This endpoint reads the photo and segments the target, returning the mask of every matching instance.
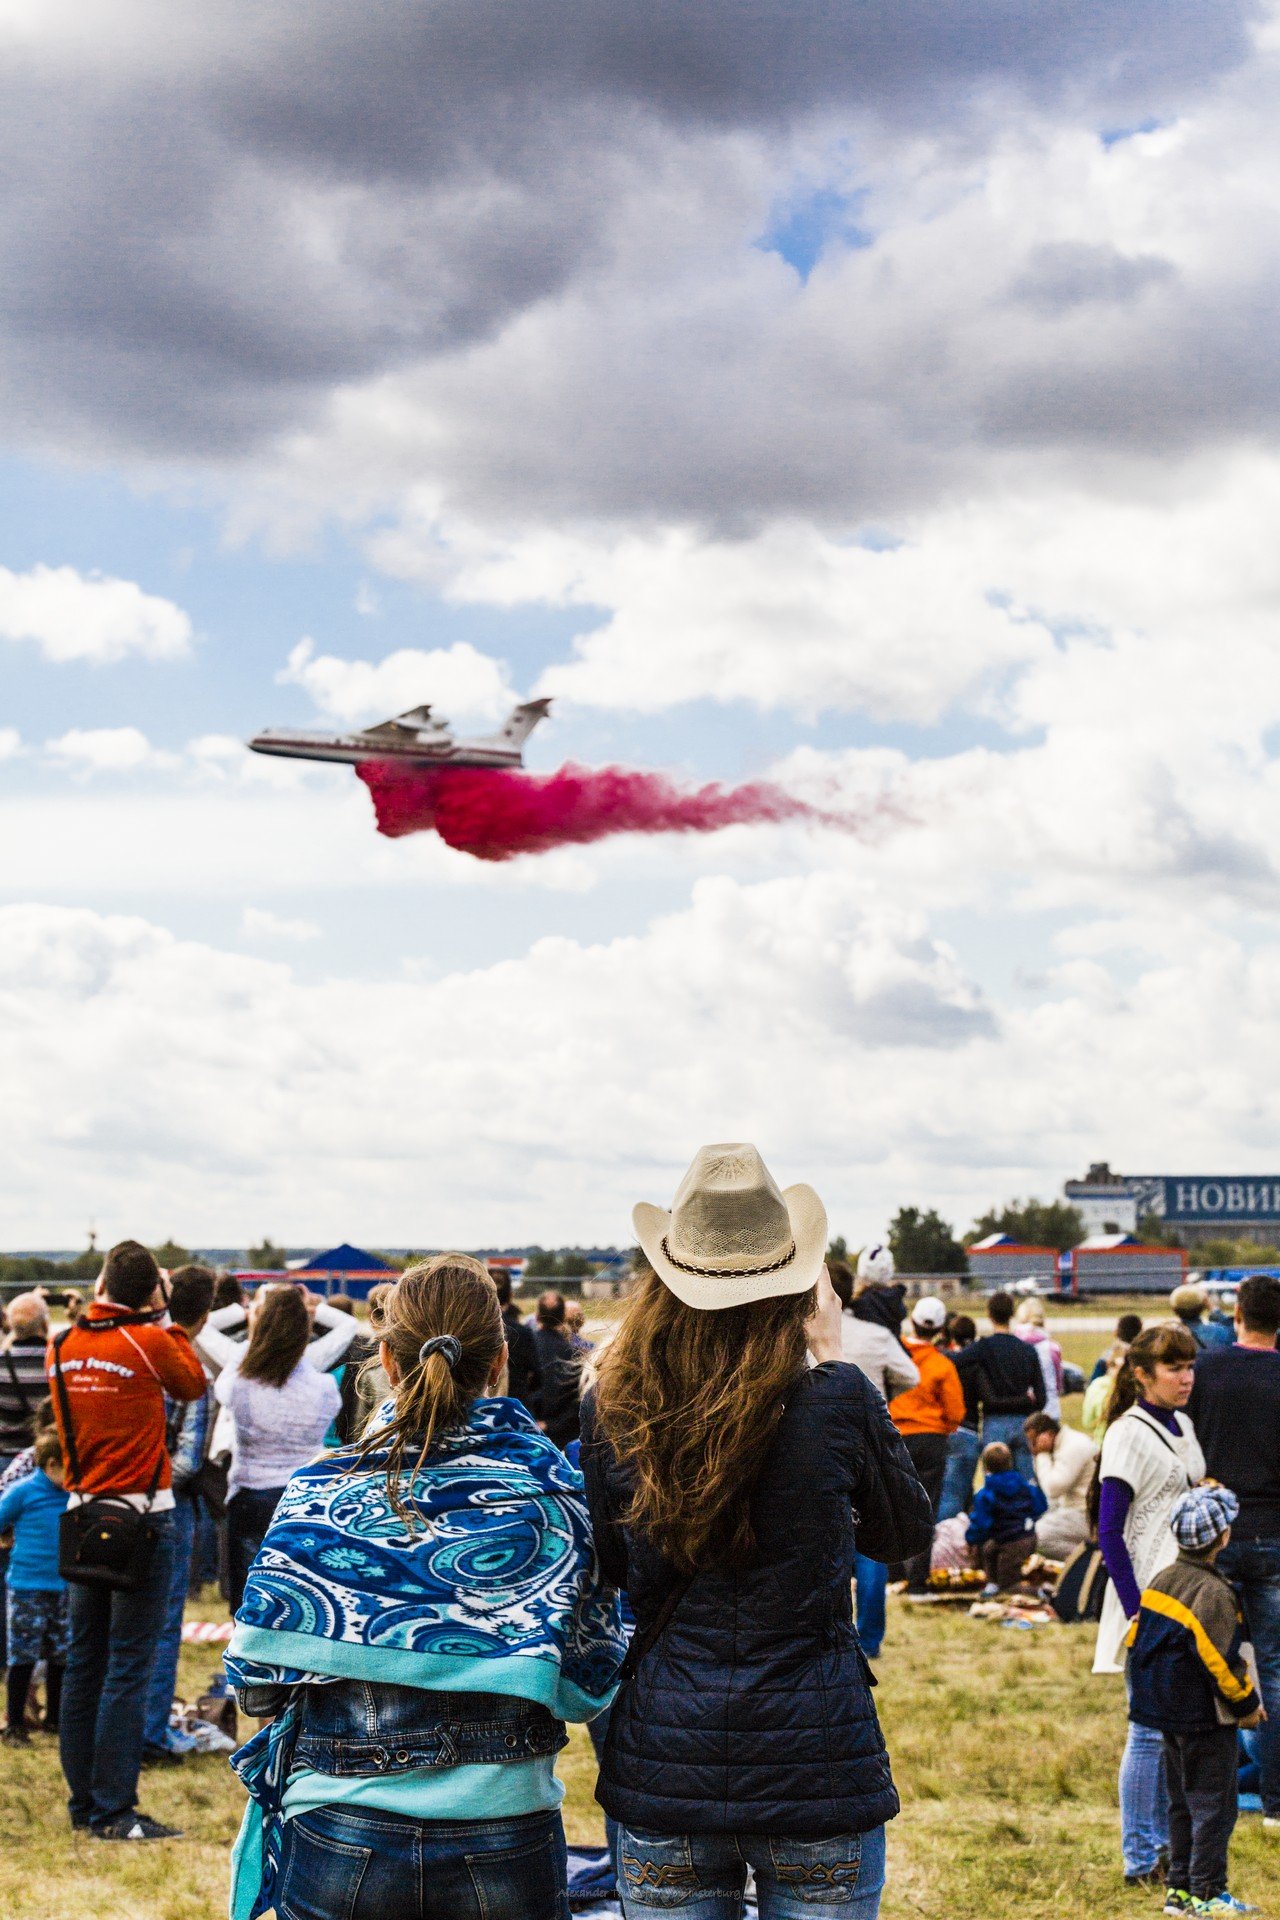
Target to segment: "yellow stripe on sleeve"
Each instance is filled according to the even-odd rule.
[[[1142,1594],[1142,1606],[1180,1625],[1192,1635],[1199,1657],[1226,1700],[1236,1702],[1244,1701],[1252,1690],[1248,1680],[1238,1680],[1194,1613],[1175,1598],[1161,1590],[1149,1589]]]

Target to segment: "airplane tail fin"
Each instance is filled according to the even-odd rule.
[[[516,748],[522,747],[534,728],[546,717],[552,704],[550,698],[541,698],[522,703],[516,706],[506,721],[493,738],[496,742]]]

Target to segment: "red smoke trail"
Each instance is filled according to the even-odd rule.
[[[661,774],[614,767],[590,769],[568,764],[549,776],[515,770],[462,768],[424,769],[371,760],[356,767],[373,798],[379,833],[392,838],[433,828],[448,845],[482,859],[500,861],[569,844],[584,844],[619,833],[707,832],[737,824],[802,820],[851,828],[860,823],[848,816],[826,813],[764,781],[729,788],[713,785],[683,790]]]

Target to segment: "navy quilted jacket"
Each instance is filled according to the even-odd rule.
[[[763,1831],[797,1838],[869,1831],[897,1813],[899,1804],[870,1690],[873,1681],[852,1622],[851,1585],[855,1546],[883,1562],[898,1561],[926,1548],[931,1538],[930,1503],[880,1397],[856,1366],[829,1362],[800,1376],[791,1391],[753,1500],[758,1556],[745,1570],[699,1573],[614,1706],[597,1795],[607,1812],[631,1828],[668,1834]],[[594,1398],[584,1401],[582,1461],[595,1536],[606,1576],[627,1591],[642,1634],[662,1606],[675,1576],[643,1538],[618,1523],[627,1503],[627,1485],[606,1441],[596,1433]]]

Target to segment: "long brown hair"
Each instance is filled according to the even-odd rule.
[[[1173,1321],[1147,1327],[1130,1343],[1114,1380],[1106,1411],[1106,1431],[1141,1399],[1141,1384],[1137,1376],[1137,1368],[1150,1376],[1160,1362],[1171,1366],[1195,1361],[1198,1350],[1195,1340],[1183,1325]],[[1100,1508],[1101,1476],[1101,1456],[1100,1452],[1096,1459],[1086,1502],[1087,1515],[1092,1533],[1096,1533]]]
[[[239,1368],[241,1378],[259,1381],[275,1388],[283,1387],[305,1353],[309,1342],[311,1325],[306,1303],[298,1287],[286,1284],[270,1286],[257,1304],[247,1349]]]
[[[645,1532],[667,1560],[686,1574],[708,1566],[741,1566],[756,1550],[749,1502],[784,1408],[786,1394],[805,1364],[805,1322],[814,1310],[814,1290],[718,1311],[699,1311],[683,1305],[651,1271],[640,1282],[616,1335],[600,1360],[596,1402],[598,1426],[633,1483],[625,1523]]]
[[[406,1270],[396,1284],[384,1290],[371,1315],[372,1330],[387,1344],[401,1377],[393,1390],[394,1415],[390,1423],[369,1429],[355,1445],[358,1456],[384,1455],[388,1498],[395,1511],[411,1526],[414,1519],[402,1496],[401,1477],[418,1472],[438,1435],[464,1425],[470,1406],[483,1392],[506,1338],[495,1285],[484,1266],[467,1255],[445,1252]],[[438,1348],[423,1358],[420,1351],[428,1341],[449,1335],[457,1343],[457,1359]]]

